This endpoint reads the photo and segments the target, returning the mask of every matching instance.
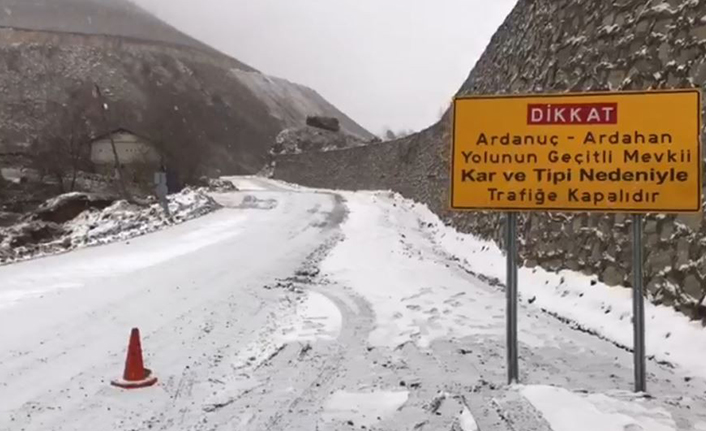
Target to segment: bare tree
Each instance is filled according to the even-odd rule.
[[[53,118],[46,134],[42,139],[35,138],[32,143],[31,152],[34,166],[43,177],[50,176],[57,182],[58,191],[62,193],[75,190],[78,173],[88,165],[90,149],[87,137],[87,125],[86,118],[74,110],[72,106],[56,104],[56,106],[50,106]]]

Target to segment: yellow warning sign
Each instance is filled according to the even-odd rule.
[[[454,103],[454,124],[452,158],[451,206],[455,209],[521,211],[593,211],[638,213],[649,212],[698,212],[701,208],[700,92],[696,90],[670,90],[664,91],[517,96],[489,96],[457,98]]]

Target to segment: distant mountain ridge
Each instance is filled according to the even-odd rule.
[[[56,110],[67,109],[88,115],[90,128],[86,139],[118,127],[132,130],[184,153],[204,153],[207,166],[231,173],[255,173],[266,163],[268,151],[280,130],[304,125],[307,115],[322,115],[340,118],[342,129],[366,139],[374,136],[311,89],[279,78],[273,78],[188,36],[127,0],[0,0],[0,97],[0,154],[21,151],[30,142],[60,133],[61,121],[56,120]],[[103,89],[111,105],[110,122],[101,118],[90,95],[90,89],[97,85]]]
[[[42,31],[52,31],[99,35],[117,36],[162,42],[209,50],[213,48],[183,33],[155,17],[137,5],[127,0],[0,0],[0,27]]]

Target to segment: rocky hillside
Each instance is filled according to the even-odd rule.
[[[679,0],[660,1],[630,0],[615,1],[519,0],[515,8],[497,32],[461,89],[459,94],[486,94],[665,88],[706,87],[706,2]],[[448,211],[449,155],[451,136],[449,113],[439,123],[422,133],[401,140],[356,149],[282,156],[277,159],[276,177],[310,186],[355,189],[392,189],[425,204],[460,229],[502,243],[503,215],[492,213]],[[551,270],[569,269],[591,274],[611,285],[630,286],[631,262],[630,218],[621,214],[553,214],[533,213],[520,216],[521,256],[529,267],[540,265]],[[703,215],[693,216],[655,215],[648,217],[645,225],[647,294],[653,302],[672,305],[691,316],[706,321],[706,226]]]
[[[371,134],[310,89],[281,79],[271,78],[240,62],[224,55],[181,33],[125,0],[0,0],[0,150],[0,168],[27,150],[30,143],[60,135],[77,134],[83,141],[121,127],[153,140],[173,161],[173,165],[185,165],[182,170],[204,167],[230,173],[251,173],[257,171],[265,164],[268,150],[280,130],[303,125],[307,115],[324,115],[337,117],[348,132],[368,138]],[[104,116],[103,104],[109,108]]]
[[[161,42],[178,45],[183,45],[201,49],[210,50],[208,46],[184,34],[167,24],[161,21],[127,0],[0,0],[0,27],[31,30],[94,35],[109,35],[127,38]]]

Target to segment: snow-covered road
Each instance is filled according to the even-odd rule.
[[[504,370],[504,292],[496,283],[481,281],[476,267],[453,253],[442,227],[416,206],[389,193],[341,193],[312,191],[252,177],[234,179],[241,192],[213,195],[226,208],[193,221],[126,242],[79,250],[67,254],[0,267],[0,430],[444,430],[706,430],[706,381],[698,369],[649,362],[651,398],[629,394],[632,379],[632,354],[607,341],[577,330],[526,302],[521,308],[521,361],[523,386],[506,388]],[[140,327],[146,363],[160,380],[156,386],[136,391],[119,390],[109,385],[110,380],[121,375],[129,329]]]

